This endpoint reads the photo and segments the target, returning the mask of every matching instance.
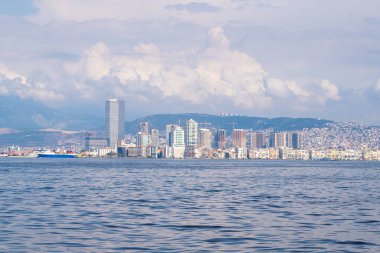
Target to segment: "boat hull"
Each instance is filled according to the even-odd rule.
[[[38,157],[41,158],[76,158],[76,155],[70,154],[38,154]]]

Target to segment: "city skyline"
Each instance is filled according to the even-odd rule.
[[[144,117],[144,121],[136,122],[137,132],[125,132],[125,101],[114,98],[108,98],[105,102],[105,127],[96,131],[92,130],[78,136],[80,140],[73,138],[66,138],[64,147],[60,147],[45,151],[40,147],[21,148],[15,145],[9,146],[1,152],[0,156],[45,157],[73,158],[78,157],[101,157],[156,158],[183,159],[189,158],[226,159],[313,160],[380,160],[380,127],[368,127],[349,122],[333,122],[309,119],[311,126],[286,131],[275,129],[282,122],[275,118],[272,125],[261,118],[256,119],[265,127],[260,129],[253,120],[241,128],[235,121],[229,122],[230,117],[245,118],[223,113],[219,118],[228,120],[215,124],[206,121],[200,122],[193,119],[196,115],[192,114],[183,120],[185,127],[181,127],[181,119],[172,118],[168,121],[162,122],[152,122]],[[231,125],[230,130],[226,131],[221,125]],[[156,126],[166,122],[164,129]],[[286,123],[295,126],[290,121]],[[76,132],[66,132],[70,135]]]
[[[377,61],[379,40],[377,29],[379,19],[376,10],[380,8],[379,1],[348,2],[341,0],[329,1],[269,0],[264,3],[256,1],[156,1],[147,8],[143,2],[117,1],[108,2],[88,1],[69,1],[24,0],[16,1],[4,0],[0,8],[0,30],[2,34],[0,58],[0,97],[15,96],[25,99],[29,98],[55,108],[82,113],[95,113],[103,108],[97,103],[112,95],[128,101],[128,120],[162,112],[204,112],[212,114],[230,112],[271,117],[278,116],[323,118],[380,125],[380,118],[377,109],[380,105],[380,72]]]

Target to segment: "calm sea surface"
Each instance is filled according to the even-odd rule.
[[[0,252],[136,252],[140,251],[161,252],[356,252],[380,252],[380,163],[362,162],[235,161],[229,160],[187,160],[181,161],[165,160],[99,159],[29,159],[1,158],[0,163]]]

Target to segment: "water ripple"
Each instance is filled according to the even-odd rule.
[[[204,160],[187,160],[181,161],[165,160],[101,159],[73,159],[65,162],[53,160],[0,158],[0,252],[223,252],[380,252],[380,187],[380,164],[364,162],[258,161]]]

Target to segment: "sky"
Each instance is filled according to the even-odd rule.
[[[380,0],[203,0],[196,1],[174,0],[64,0],[60,1],[42,0],[0,0],[0,95],[34,99],[50,107],[97,115],[104,114],[104,100],[112,96],[126,101],[128,119],[159,113],[175,113],[192,112],[216,114],[227,113],[271,117],[283,116],[298,117],[312,117],[380,125]]]

